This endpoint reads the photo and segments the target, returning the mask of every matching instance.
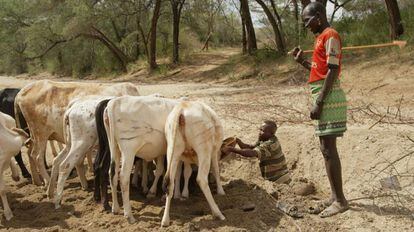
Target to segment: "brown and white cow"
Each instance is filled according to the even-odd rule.
[[[186,164],[193,163],[198,164],[198,173],[196,179],[209,204],[213,214],[221,220],[225,219],[214,200],[208,185],[208,176],[210,169],[210,165],[212,165],[212,170],[216,180],[217,186],[217,192],[220,196],[225,194],[220,181],[219,168],[218,160],[221,153],[220,148],[222,144],[223,136],[223,127],[216,113],[209,107],[203,103],[199,102],[194,102],[184,101],[177,105],[170,114],[165,125],[165,131],[168,145],[167,154],[167,161],[168,165],[163,184],[164,188],[168,187],[167,196],[164,213],[161,224],[163,226],[168,226],[170,221],[169,212],[174,189],[174,180],[179,162],[182,161]]]
[[[21,112],[26,120],[28,126],[33,140],[33,148],[29,158],[32,175],[33,183],[37,185],[41,185],[41,181],[38,172],[39,171],[44,181],[44,183],[47,187],[50,178],[44,165],[46,142],[50,139],[64,143],[63,116],[70,101],[75,98],[90,95],[116,96],[129,95],[139,95],[137,87],[130,83],[123,83],[107,85],[95,83],[63,82],[57,82],[46,80],[42,80],[30,84],[21,89],[15,100],[15,111],[17,116]]]
[[[26,140],[29,138],[28,134],[22,130],[17,128],[16,127],[14,119],[7,115],[0,112],[0,195],[3,203],[4,213],[6,220],[10,220],[13,216],[12,212],[10,208],[7,200],[6,191],[3,175],[4,170],[10,165],[11,158],[19,153],[21,148]],[[16,168],[12,162],[12,174],[13,180],[18,180],[19,178],[18,172],[13,169]]]

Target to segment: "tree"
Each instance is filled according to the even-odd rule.
[[[170,0],[172,8],[173,18],[173,51],[172,62],[174,63],[178,63],[179,61],[179,29],[181,14],[182,9],[185,2],[185,0]]]
[[[148,60],[150,70],[154,70],[157,66],[156,59],[156,45],[157,25],[160,14],[161,4],[161,0],[155,0],[155,3],[154,10],[151,22],[150,37],[149,43],[150,43],[149,53]]]
[[[338,0],[328,0],[334,5],[334,9],[333,11],[330,19],[330,23],[332,23],[334,19],[336,13],[339,9],[343,7],[348,3],[354,0],[344,0],[341,2]]]
[[[247,0],[240,0],[240,6],[242,14],[242,17],[244,21],[246,26],[247,42],[247,51],[250,55],[251,54],[256,50],[257,50],[257,45],[255,33],[253,24],[250,13],[248,2]]]
[[[399,37],[404,33],[404,29],[401,20],[400,12],[397,1],[395,0],[385,0],[386,6],[388,11],[390,27],[390,33],[391,39],[395,40]]]
[[[275,15],[273,15],[268,6],[261,0],[256,0],[257,3],[261,6],[265,13],[273,29],[275,35],[275,39],[277,47],[280,52],[285,53],[286,49],[284,39],[282,33],[281,26],[281,22],[279,14],[277,12],[276,7],[273,0],[270,0]]]

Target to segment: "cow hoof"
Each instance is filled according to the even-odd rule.
[[[103,205],[103,210],[107,212],[110,212],[111,210],[111,208],[108,203],[107,203]]]
[[[169,220],[170,219],[164,219],[166,220],[163,219],[161,223],[161,227],[168,227],[170,223]]]
[[[31,179],[32,178],[30,174],[31,173],[24,173],[22,174],[24,178],[29,179]]]
[[[221,190],[217,190],[217,194],[220,195],[225,195],[225,192],[222,188]]]
[[[187,201],[188,199],[188,197],[184,197],[184,196],[180,198],[180,201]]]
[[[142,189],[143,194],[148,194],[146,193],[150,194],[149,189],[147,188],[143,188],[143,191]]]
[[[156,194],[154,193],[149,192],[146,196],[147,199],[150,199],[155,198]]]
[[[120,211],[119,207],[116,208],[112,207],[112,210],[111,210],[113,214],[119,214],[120,212]]]
[[[60,203],[55,203],[55,210],[57,210],[61,208],[61,207]]]
[[[13,215],[10,211],[10,213],[7,213],[5,212],[4,214],[7,221],[11,220],[12,217],[13,219]]]
[[[18,182],[20,180],[20,176],[19,175],[13,176],[12,174],[12,177],[13,181]]]
[[[179,194],[174,194],[174,197],[172,198],[176,199],[180,199],[183,197]]]
[[[132,216],[124,216],[127,217],[128,223],[130,224],[134,224],[136,221],[136,219]]]
[[[224,215],[220,213],[221,214],[216,215],[217,218],[221,220],[225,220],[225,219]]]

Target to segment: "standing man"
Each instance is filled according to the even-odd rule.
[[[346,113],[347,109],[345,93],[340,86],[339,76],[341,68],[341,40],[337,31],[331,27],[327,20],[325,7],[320,2],[312,2],[305,7],[302,13],[302,18],[305,27],[315,34],[316,38],[312,58],[312,62],[307,61],[303,56],[303,51],[299,48],[295,48],[292,53],[296,61],[310,71],[309,83],[311,90],[313,101],[313,106],[309,117],[315,121],[316,134],[319,138],[321,151],[324,158],[327,175],[329,179],[331,190],[331,195],[330,199],[321,202],[314,212],[319,214],[322,217],[329,217],[345,211],[349,208],[348,203],[344,195],[342,186],[341,165],[336,144],[337,137],[341,137],[346,130]]]

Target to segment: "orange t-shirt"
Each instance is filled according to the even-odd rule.
[[[314,47],[314,51],[312,56],[311,73],[310,71],[309,83],[321,80],[326,78],[328,71],[329,67],[334,68],[338,68],[340,73],[342,53],[341,55],[342,44],[340,37],[338,33],[335,29],[328,27],[318,36],[317,36]]]

